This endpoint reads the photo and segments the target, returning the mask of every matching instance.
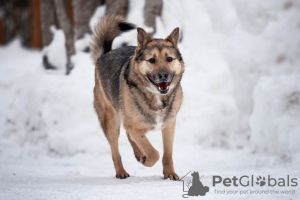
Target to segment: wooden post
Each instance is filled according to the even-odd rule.
[[[0,17],[0,44],[4,44],[4,21],[2,17]]]
[[[32,32],[31,34],[32,38],[31,42],[32,42],[31,46],[35,48],[41,48],[42,46],[41,30],[40,11],[40,0],[31,0],[32,19]]]

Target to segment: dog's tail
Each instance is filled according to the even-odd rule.
[[[95,28],[92,38],[91,45],[91,56],[94,63],[95,64],[100,56],[110,51],[112,46],[112,43],[115,37],[116,37],[122,33],[133,29],[135,28],[135,25],[127,22],[125,18],[121,16],[113,15],[109,15],[102,19],[99,23]]]

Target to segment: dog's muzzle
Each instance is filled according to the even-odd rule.
[[[161,94],[165,94],[167,93],[169,89],[169,85],[171,84],[173,77],[174,76],[170,76],[170,74],[168,72],[164,71],[160,72],[158,74],[153,76],[149,75],[148,76],[148,80],[149,78],[150,82],[156,86],[158,90]]]

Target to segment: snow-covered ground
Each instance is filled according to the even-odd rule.
[[[165,37],[177,26],[182,29],[182,40],[179,46],[185,62],[186,70],[182,82],[184,93],[184,103],[178,117],[174,147],[174,159],[176,172],[181,177],[190,171],[198,171],[203,184],[210,187],[210,192],[203,198],[212,199],[300,199],[300,153],[298,145],[300,134],[300,1],[252,1],[246,2],[241,0],[203,1],[189,1],[165,0],[162,17],[157,19],[157,32],[154,37]],[[162,179],[162,170],[161,159],[153,168],[147,168],[136,162],[131,147],[122,128],[120,138],[120,151],[125,168],[131,177],[125,180],[114,179],[114,170],[108,143],[100,128],[93,106],[94,68],[88,54],[79,51],[72,57],[75,67],[69,76],[57,75],[44,71],[42,67],[42,52],[22,48],[18,39],[6,46],[0,49],[0,199],[172,199],[182,199],[182,183]],[[262,189],[295,190],[295,194],[237,194],[227,195],[215,193],[215,189],[242,190],[246,188],[236,187],[212,186],[212,175],[228,177],[247,175],[281,177],[288,176],[298,178],[298,187],[266,187]],[[131,0],[128,20],[144,28],[142,11],[145,1],[139,0]],[[136,32],[132,31],[116,39],[114,49],[124,42],[135,45],[136,41]],[[148,134],[150,140],[162,155],[161,133],[156,131]],[[105,9],[99,8],[91,22],[91,26],[102,14]],[[82,48],[88,39],[88,35],[81,41],[77,42],[76,49]],[[55,59],[55,43],[48,47]],[[61,48],[58,57],[63,57]],[[246,189],[260,189],[256,186]]]
[[[96,156],[85,154],[78,154],[75,156],[65,158],[51,157],[39,154],[25,156],[23,152],[19,152],[18,147],[7,143],[1,143],[0,184],[0,199],[6,200],[31,199],[121,199],[134,199],[138,200],[143,199],[147,200],[158,199],[182,199],[183,194],[181,181],[177,181],[163,180],[161,160],[152,168],[146,168],[136,161],[128,145],[121,145],[121,152],[125,169],[130,173],[131,177],[125,180],[121,180],[114,178],[114,169],[109,152]],[[299,158],[298,162],[284,161],[276,157],[269,155],[261,155],[253,154],[247,150],[239,150],[209,149],[194,145],[187,146],[179,144],[179,140],[175,141],[174,159],[176,171],[181,177],[190,171],[198,171],[203,185],[210,187],[210,190],[203,199],[258,199],[300,199],[300,190],[299,186],[295,188],[289,187],[269,187],[259,188],[258,186],[252,187],[233,187],[227,188],[221,185],[215,188],[219,190],[263,190],[270,189],[282,191],[289,190],[295,190],[295,194],[273,194],[266,195],[234,194],[230,195],[222,194],[215,194],[215,189],[212,185],[212,176],[215,175],[232,178],[234,176],[240,177],[245,175],[281,177],[286,178],[287,175],[300,179],[299,170]]]

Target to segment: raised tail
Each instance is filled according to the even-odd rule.
[[[125,32],[131,30],[135,28],[135,25],[128,23],[124,17],[115,15],[108,15],[101,20],[95,28],[92,38],[91,45],[91,56],[94,63],[95,64],[100,56],[110,51],[111,49],[113,40],[119,35],[123,32]]]

